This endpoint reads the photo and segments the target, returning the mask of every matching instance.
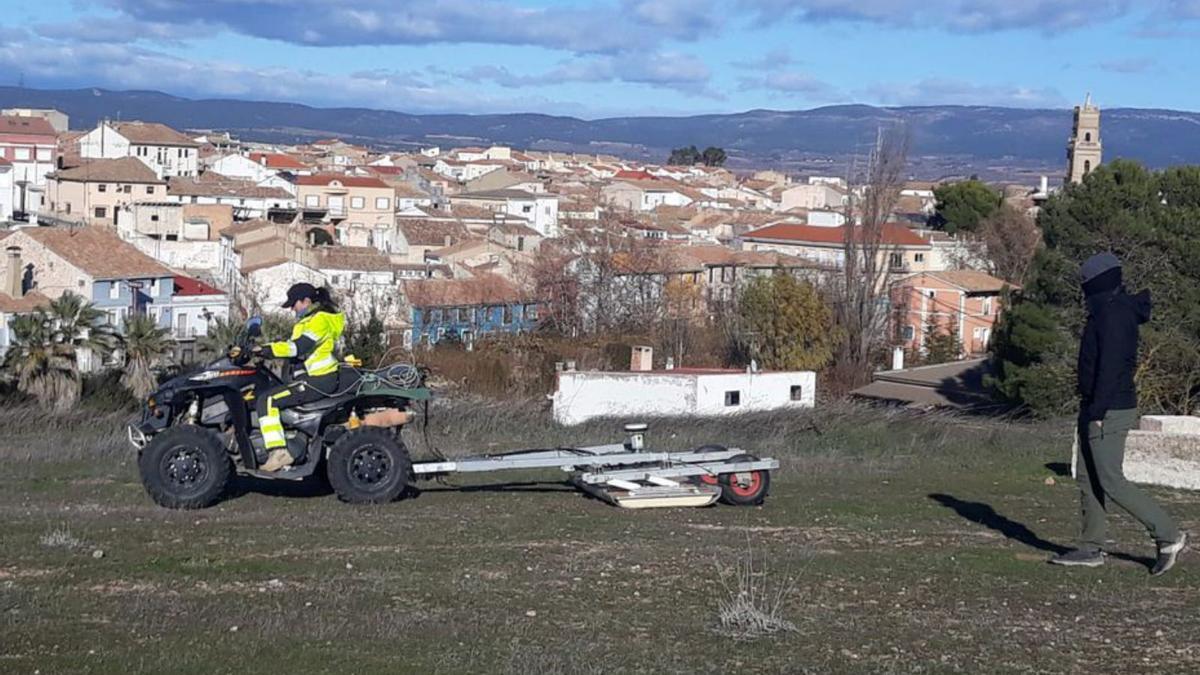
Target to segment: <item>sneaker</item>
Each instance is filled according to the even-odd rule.
[[[1098,550],[1075,549],[1061,554],[1054,557],[1048,561],[1052,564],[1067,566],[1098,567],[1103,565],[1105,561],[1105,552]]]
[[[261,471],[271,473],[292,465],[294,460],[288,451],[283,449],[272,450],[266,462],[260,468]]]
[[[1151,571],[1151,576],[1158,576],[1164,574],[1174,566],[1179,554],[1187,547],[1188,537],[1186,532],[1181,532],[1178,537],[1174,542],[1164,544],[1160,543],[1158,547],[1158,553],[1156,562]]]

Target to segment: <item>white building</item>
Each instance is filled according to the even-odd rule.
[[[0,158],[0,223],[10,221],[12,217],[14,208],[14,174],[12,165],[7,159]]]
[[[79,139],[80,156],[84,158],[105,158],[136,157],[153,170],[159,178],[180,176],[185,178],[198,176],[198,156],[199,144],[189,137],[162,124],[142,122],[113,122],[105,121]]]
[[[602,200],[624,210],[635,212],[651,211],[660,206],[687,206],[696,200],[686,190],[669,181],[640,180],[636,181],[620,181],[604,186],[601,191]]]
[[[535,230],[543,237],[554,237],[558,235],[558,196],[551,194],[535,194],[519,190],[494,190],[482,192],[466,193],[450,197],[451,209],[457,205],[469,205],[479,207],[525,220]]]
[[[55,133],[61,134],[69,131],[69,118],[66,114],[54,109],[20,108],[8,108],[0,111],[0,115],[5,116],[35,118],[40,118],[46,120],[51,126]]]
[[[784,372],[749,372],[693,369],[634,372],[587,372],[569,371],[559,373],[557,390],[553,396],[553,411],[556,422],[566,425],[575,425],[599,417],[614,417],[632,421],[662,416],[716,416],[791,408],[812,408],[815,404],[816,375],[810,371]]]

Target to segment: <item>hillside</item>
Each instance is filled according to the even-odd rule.
[[[73,128],[88,127],[103,117],[160,121],[181,128],[228,130],[249,140],[292,141],[332,135],[392,147],[431,143],[448,146],[498,142],[524,148],[604,152],[661,161],[670,147],[689,144],[725,146],[736,165],[788,165],[844,159],[868,148],[879,125],[905,120],[912,131],[914,164],[951,172],[959,170],[984,173],[1006,169],[1054,169],[1062,165],[1071,119],[1070,111],[967,106],[877,108],[863,105],[836,106],[794,111],[751,110],[743,113],[681,117],[625,117],[590,120],[528,113],[493,115],[420,114],[358,108],[319,108],[289,103],[231,100],[192,100],[152,91],[40,90],[0,86],[0,104],[56,108],[70,114]],[[1103,111],[1105,157],[1131,157],[1157,167],[1182,163],[1200,163],[1200,113],[1116,108]]]

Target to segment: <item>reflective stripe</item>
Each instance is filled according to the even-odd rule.
[[[305,369],[309,376],[318,376],[327,374],[336,370],[337,366],[337,361],[331,356],[325,356],[314,361],[310,360],[305,362]]]
[[[302,337],[306,337],[310,338],[313,342],[320,342],[320,336],[316,332],[309,330],[305,330],[301,335]]]
[[[282,432],[272,432],[264,431],[263,434],[264,445],[266,449],[271,450],[281,448],[285,448],[287,445],[286,438]]]
[[[299,352],[294,342],[287,341],[285,342],[278,342],[270,344],[271,351],[273,356],[279,358],[294,357]]]

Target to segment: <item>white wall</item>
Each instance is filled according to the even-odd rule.
[[[0,223],[11,219],[14,204],[17,200],[14,191],[13,176],[12,167],[8,165],[0,165]]]
[[[788,408],[812,408],[815,404],[816,374],[808,370],[800,372],[688,374],[677,372],[565,372],[559,374],[557,390],[553,397],[554,417],[560,424],[573,425],[598,417],[639,418],[686,415],[712,416]],[[738,391],[739,405],[726,406],[726,392]],[[800,387],[799,400],[792,400],[792,386]]]

